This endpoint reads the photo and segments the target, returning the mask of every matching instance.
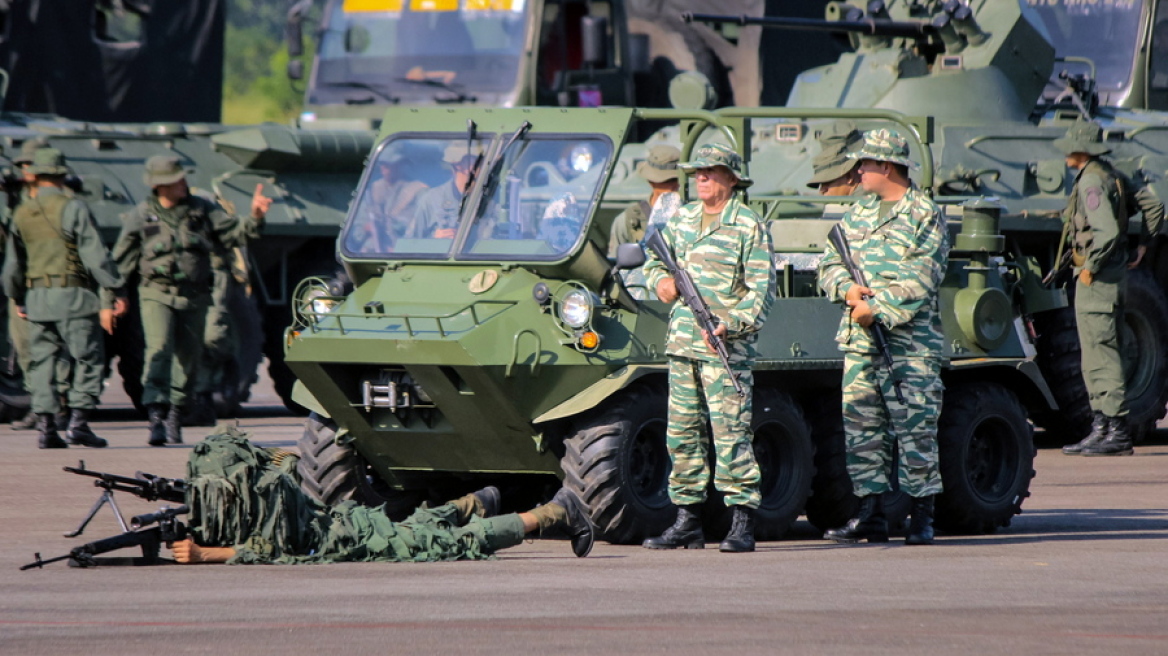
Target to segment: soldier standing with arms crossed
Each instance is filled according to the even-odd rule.
[[[151,447],[181,442],[180,414],[188,398],[201,355],[211,284],[211,255],[216,247],[232,248],[256,237],[272,200],[262,195],[262,185],[258,185],[252,198],[250,217],[232,217],[215,203],[191,193],[179,158],[163,155],[151,157],[145,165],[144,183],[154,191],[152,197],[139,204],[126,218],[113,253],[120,272],[127,279],[137,274],[140,312],[145,343],[142,404],[148,408]]]
[[[1128,455],[1133,454],[1133,442],[1127,426],[1126,374],[1122,354],[1122,329],[1128,269],[1136,267],[1143,256],[1143,242],[1158,229],[1164,214],[1163,205],[1144,187],[1124,178],[1100,157],[1111,151],[1104,142],[1101,126],[1092,122],[1082,122],[1072,126],[1064,137],[1053,142],[1066,154],[1067,165],[1078,172],[1062,219],[1071,229],[1072,260],[1077,274],[1075,310],[1081,348],[1081,367],[1094,416],[1091,433],[1079,443],[1063,447],[1064,454],[1095,456]],[[1143,213],[1140,248],[1135,262],[1129,264],[1127,240],[1129,208],[1136,204]]]
[[[673,465],[669,483],[669,497],[678,508],[676,522],[660,536],[647,539],[643,546],[654,549],[704,548],[700,509],[705,500],[710,473],[706,457],[709,441],[704,434],[704,413],[709,413],[715,459],[714,483],[733,512],[732,530],[719,547],[723,552],[747,552],[755,550],[753,511],[760,505],[759,472],[752,445],[752,363],[757,335],[775,299],[776,276],[771,258],[771,239],[760,218],[735,193],[750,186],[742,158],[727,146],[716,144],[698,148],[695,160],[679,166],[695,178],[699,201],[685,205],[663,230],[663,236],[672,247],[679,266],[688,272],[711,310],[721,320],[714,332],[726,340],[730,361],[746,393],[741,397],[735,392],[729,374],[695,322],[693,312],[678,300],[676,283],[653,253],[644,268],[647,281],[663,302],[673,303],[666,350],[669,361],[670,398],[666,439]]]
[[[856,204],[840,221],[844,235],[871,288],[854,283],[834,246],[828,246],[820,270],[820,286],[829,298],[847,303],[836,339],[845,355],[842,408],[848,452],[847,466],[855,494],[860,498],[860,513],[843,527],[826,531],[825,538],[844,543],[888,541],[888,527],[881,494],[890,490],[893,445],[899,446],[899,487],[913,498],[912,517],[906,545],[932,544],[933,497],[943,489],[938,466],[937,423],[940,414],[943,386],[940,377],[943,347],[938,291],[947,266],[949,235],[941,210],[909,180],[908,169],[917,167],[909,158],[908,143],[892,129],[866,131],[859,149],[848,156],[860,161],[861,186],[873,195]],[[896,366],[891,379],[867,329],[878,321],[887,328],[889,345]],[[894,393],[894,380],[901,385],[907,404],[899,404]]]
[[[99,324],[112,324],[111,315],[125,314],[127,304],[122,289],[124,281],[117,273],[85,203],[64,194],[64,180],[68,171],[62,154],[54,148],[37,149],[30,171],[36,176],[36,193],[19,205],[13,217],[13,236],[8,240],[3,280],[6,293],[14,300],[19,315],[29,320],[31,364],[28,374],[33,408],[38,417],[39,448],[65,448],[58,429],[65,428],[68,443],[93,447],[105,447],[108,443],[90,430],[88,420],[100,397],[104,364],[104,343]],[[71,412],[67,427],[57,425],[56,414],[60,409],[56,361],[63,350],[74,360],[68,395]],[[107,291],[111,303],[103,308],[93,288],[95,282]]]

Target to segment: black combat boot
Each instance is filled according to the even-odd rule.
[[[1106,439],[1098,443],[1083,449],[1082,456],[1111,456],[1130,455],[1134,454],[1133,441],[1128,429],[1126,416],[1109,418],[1109,429]]]
[[[175,405],[171,405],[164,422],[164,427],[166,442],[172,444],[180,444],[183,442],[181,429],[182,425],[181,421],[182,407]]]
[[[149,446],[165,446],[167,441],[165,422],[168,413],[168,406],[163,404],[152,404],[147,406],[150,435],[148,442]]]
[[[563,529],[571,541],[573,552],[578,557],[586,557],[594,547],[595,531],[586,509],[577,496],[566,488],[562,487],[553,497],[551,503],[559,505],[566,510],[566,520]]]
[[[42,449],[68,448],[68,444],[60,437],[57,428],[55,415],[51,413],[38,414],[38,421],[37,428],[39,432],[39,437],[38,446]]]
[[[217,421],[217,416],[212,393],[201,393],[196,395],[192,403],[187,406],[187,411],[183,413],[182,420],[182,426],[215,426]]]
[[[881,495],[877,494],[860,497],[860,508],[857,516],[848,521],[844,527],[825,531],[824,538],[841,543],[856,543],[862,540],[866,540],[870,543],[881,543],[889,541],[888,525],[884,510],[883,499]]]
[[[676,519],[674,524],[663,532],[661,536],[645,539],[642,546],[652,549],[674,549],[683,547],[687,549],[704,549],[704,537],[699,512],[700,504],[686,506],[678,506]]]
[[[1062,452],[1067,455],[1080,455],[1085,448],[1092,447],[1100,443],[1107,437],[1109,428],[1108,417],[1099,411],[1094,411],[1090,434],[1077,443],[1062,447]]]
[[[480,517],[487,518],[493,517],[498,515],[501,504],[501,494],[497,487],[493,486],[489,486],[473,492],[473,496],[477,499],[479,507],[477,510],[481,511]]]
[[[719,548],[721,552],[732,553],[751,552],[755,551],[754,524],[754,510],[743,506],[732,506],[732,525],[729,533],[721,543]]]
[[[905,545],[929,545],[933,543],[934,533],[932,523],[934,512],[934,497],[930,495],[913,499],[910,524],[905,541]]]
[[[70,444],[97,448],[108,447],[108,442],[94,433],[88,423],[91,410],[75,408],[71,410],[71,416],[65,435]]]
[[[38,426],[39,418],[37,414],[30,409],[22,418],[14,420],[10,423],[10,429],[19,431],[24,430],[36,430]]]

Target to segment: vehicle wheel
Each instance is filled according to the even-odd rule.
[[[755,536],[758,541],[778,540],[783,536],[802,511],[811,493],[814,470],[814,450],[811,439],[811,430],[800,408],[788,394],[766,387],[756,387],[754,391],[752,430],[754,434],[754,451],[761,475],[760,487],[761,503],[755,514]],[[723,537],[729,531],[731,515],[723,501],[723,496],[710,485],[710,505],[718,511],[706,531],[708,538]]]
[[[1028,497],[1035,453],[1031,427],[1024,408],[1013,393],[998,383],[977,382],[954,385],[945,391],[938,433],[940,468],[944,490],[936,501],[935,524],[939,529],[952,533],[977,534],[994,532],[998,527],[1009,526],[1013,516],[1020,513],[1023,500]]]
[[[1165,414],[1168,403],[1168,300],[1147,271],[1137,270],[1129,273],[1123,331],[1124,356],[1130,425],[1136,438],[1143,438]]]
[[[1043,313],[1038,318],[1037,362],[1058,405],[1058,410],[1041,414],[1035,417],[1035,421],[1060,444],[1078,442],[1090,432],[1092,417],[1088,394],[1081,372],[1081,351],[1073,308],[1068,307]]]
[[[642,383],[633,386],[612,397],[599,408],[584,415],[574,423],[571,435],[565,442],[565,454],[560,461],[565,477],[563,483],[583,501],[604,539],[617,544],[637,543],[647,537],[660,534],[674,519],[675,511],[666,491],[672,464],[665,444],[667,395],[661,383]]]
[[[307,494],[329,506],[337,505],[343,501],[352,500],[367,506],[385,506],[388,515],[395,521],[405,519],[423,499],[421,492],[393,490],[371,471],[367,463],[350,443],[337,443],[337,425],[329,419],[312,412],[306,420],[303,434],[298,443],[300,458],[297,467],[301,487]]]

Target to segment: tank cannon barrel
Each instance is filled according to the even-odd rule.
[[[731,24],[745,26],[760,26],[765,28],[810,31],[837,32],[855,33],[865,35],[919,39],[927,39],[937,32],[937,28],[932,23],[913,21],[897,21],[866,18],[855,20],[833,20],[792,17],[759,17],[690,13],[682,14],[682,20],[688,23]]]
[[[352,130],[304,130],[273,124],[266,124],[256,127],[239,129],[214,135],[211,140],[214,148],[246,168],[279,171],[310,171],[357,172],[363,168],[365,159],[373,146],[375,134],[370,131]]]

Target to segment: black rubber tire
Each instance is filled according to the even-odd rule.
[[[786,393],[768,387],[756,387],[754,391],[752,430],[754,434],[754,451],[761,475],[760,487],[761,503],[755,514],[755,539],[761,541],[779,540],[790,528],[802,511],[811,493],[814,474],[814,451],[810,428],[799,405]],[[705,528],[707,539],[721,539],[729,530],[731,515],[724,503],[722,494],[714,489],[711,482],[707,508],[708,518]]]
[[[985,534],[1009,525],[1014,515],[1019,514],[1034,474],[1033,463],[1035,452],[1032,428],[1023,406],[1014,393],[1000,384],[982,381],[956,384],[946,389],[938,433],[940,468],[944,489],[936,501],[935,525],[939,530],[961,534]]]
[[[1164,417],[1168,406],[1168,300],[1149,273],[1143,270],[1130,271],[1128,279],[1123,338],[1130,426],[1136,439],[1141,439],[1155,427],[1155,423]]]
[[[285,330],[290,322],[287,308],[269,309],[264,316],[264,344],[263,349],[268,361],[268,374],[273,383],[274,390],[286,408],[295,415],[304,416],[309,415],[309,410],[292,400],[292,391],[297,378],[284,361],[284,350]]]
[[[666,492],[671,465],[665,442],[667,394],[662,383],[648,381],[635,384],[613,396],[598,408],[577,418],[565,443],[565,454],[561,460],[565,486],[583,501],[602,538],[615,544],[633,544],[661,532],[672,523],[676,513]]]
[[[304,431],[298,443],[300,458],[297,467],[301,488],[308,494],[329,507],[350,499],[366,506],[384,506],[391,519],[398,521],[406,518],[425,497],[422,492],[394,490],[374,475],[364,460],[351,443],[338,444],[336,422],[312,412],[305,421]]]
[[[1036,345],[1037,354],[1036,361],[1058,405],[1058,410],[1035,415],[1035,423],[1042,427],[1054,443],[1065,444],[1077,442],[1090,432],[1092,417],[1088,394],[1081,372],[1081,350],[1073,308],[1068,307],[1043,313],[1036,318],[1039,336]]]
[[[846,469],[846,442],[843,428],[840,398],[838,394],[825,394],[808,402],[806,414],[810,421],[815,451],[814,459],[815,473],[812,482],[812,492],[805,505],[805,514],[808,522],[821,531],[842,526],[858,513],[858,498],[854,495],[852,485]]]

